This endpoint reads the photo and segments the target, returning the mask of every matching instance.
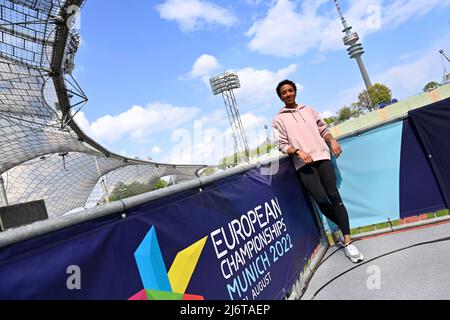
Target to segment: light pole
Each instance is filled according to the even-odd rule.
[[[448,73],[446,68],[444,59],[446,59],[450,64],[450,60],[449,58],[445,53],[443,50],[439,50],[439,52],[442,56],[443,68],[443,79],[441,83],[441,85],[445,84],[450,83],[450,74]]]
[[[269,153],[269,146],[272,147],[270,146],[271,144],[269,136],[268,127],[265,123],[264,127],[266,131],[266,153]]]
[[[444,50],[439,50],[439,52],[450,64],[450,58],[445,54]]]
[[[241,151],[244,151],[246,161],[249,162],[249,149],[244,129],[242,124],[237,105],[233,90],[241,87],[237,73],[230,71],[219,75],[214,76],[209,79],[213,94],[215,95],[222,94],[223,99],[227,112],[231,127],[235,150],[237,154]]]

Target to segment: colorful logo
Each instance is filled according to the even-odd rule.
[[[202,251],[207,239],[207,236],[179,252],[177,254],[168,272],[165,266],[156,234],[155,228],[152,226],[137,249],[134,254],[144,288],[128,299],[131,300],[204,300],[203,296],[190,294],[185,293]]]

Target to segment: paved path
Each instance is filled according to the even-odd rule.
[[[323,299],[375,300],[396,299],[450,299],[450,240],[418,246],[388,255],[359,266],[338,278],[321,290],[314,298],[318,300]],[[365,239],[355,242],[365,256],[365,262],[380,255],[418,243],[450,237],[450,223],[445,223],[412,230]],[[330,280],[349,269],[355,267],[345,256],[343,249],[336,251],[338,247],[330,247],[324,259],[329,257],[318,269],[311,280],[307,290],[301,299],[310,300],[322,286]]]

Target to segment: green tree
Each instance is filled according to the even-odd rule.
[[[358,96],[358,102],[356,102],[356,105],[361,112],[364,110],[372,110],[373,108],[369,94],[367,90],[363,90]]]
[[[273,146],[271,143],[264,142],[256,148],[250,151],[250,156],[258,156],[267,153],[269,153]]]
[[[216,169],[211,167],[207,168],[200,174],[203,176],[208,176],[214,174],[216,171]]]
[[[330,117],[322,119],[324,120],[326,124],[330,124],[336,121],[337,121],[337,117]]]
[[[126,184],[122,182],[120,182],[116,185],[111,193],[110,198],[109,196],[110,201],[113,201],[130,197],[136,195],[151,191],[152,189],[151,187],[145,184],[136,181],[129,184]]]
[[[423,91],[423,92],[427,92],[432,90],[438,87],[439,85],[439,83],[435,81],[431,81],[429,82],[424,86]]]
[[[161,189],[167,187],[168,185],[168,184],[165,180],[161,179],[157,181],[153,186],[153,190]]]
[[[378,83],[375,84],[369,88],[368,93],[369,94],[372,105],[373,106],[377,106],[382,103],[389,103],[392,99],[392,93],[390,89],[386,86],[382,84]]]
[[[230,156],[226,157],[224,157],[219,163],[219,168],[224,169],[225,169],[229,166],[233,166],[237,165],[238,161],[238,155],[239,154],[235,153]]]
[[[219,168],[221,169],[225,169],[229,166],[234,166],[246,159],[245,158],[245,153],[243,152],[239,152],[231,155],[227,157],[222,158],[219,162]],[[257,147],[253,149],[249,150],[249,155],[250,157],[259,156],[268,153],[273,149],[277,147],[276,143],[269,143],[266,141]]]
[[[347,107],[345,106],[338,111],[337,120],[341,122],[349,119],[356,115],[358,115],[358,111],[353,108]]]
[[[356,102],[351,104],[351,108],[353,112],[353,115],[357,117],[361,115],[363,113],[364,109],[365,108],[360,107],[360,105]]]

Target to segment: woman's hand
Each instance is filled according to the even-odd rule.
[[[333,154],[336,158],[338,158],[342,152],[341,148],[338,142],[334,139],[330,141],[330,148]]]
[[[296,153],[299,158],[302,159],[305,164],[309,164],[313,163],[313,160],[310,154],[306,153],[303,151],[300,150]]]

